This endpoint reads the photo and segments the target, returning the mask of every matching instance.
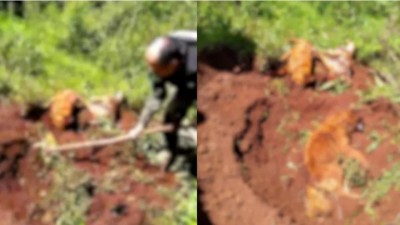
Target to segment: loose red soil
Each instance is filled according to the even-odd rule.
[[[71,159],[75,167],[90,174],[92,179],[91,187],[87,189],[90,194],[90,206],[87,213],[87,225],[108,225],[112,224],[125,225],[141,225],[146,223],[147,217],[143,204],[155,210],[165,210],[171,207],[171,202],[168,197],[158,192],[157,188],[162,187],[174,190],[178,187],[178,183],[173,173],[161,173],[160,168],[150,165],[144,156],[129,153],[129,149],[132,149],[132,142],[103,148],[81,150]],[[46,217],[46,212],[50,210],[43,207],[44,196],[50,192],[52,185],[52,175],[39,156],[39,151],[32,148],[32,145],[40,139],[40,130],[49,129],[48,122],[48,116],[35,116],[38,121],[33,121],[28,118],[24,118],[21,107],[16,105],[3,103],[0,108],[0,216],[2,225],[40,225],[55,224],[52,220]],[[54,132],[56,139],[61,143],[87,140],[94,130],[87,129],[83,131],[62,131]],[[112,191],[105,191],[99,190],[98,183],[104,180],[105,174],[111,172],[118,174],[118,178],[114,182]],[[119,126],[124,130],[129,129],[135,122],[136,116],[131,112],[123,111]],[[151,183],[142,181],[134,177],[134,172],[139,172],[146,178],[152,179]]]
[[[205,120],[199,127],[199,142],[198,151],[199,157],[198,180],[202,191],[201,198],[205,213],[202,217],[207,217],[213,225],[274,224],[284,225],[289,224],[307,225],[312,224],[364,224],[362,225],[389,223],[395,221],[398,211],[399,193],[392,191],[375,207],[379,217],[374,219],[363,212],[363,202],[340,197],[339,201],[344,215],[343,221],[339,219],[336,212],[330,217],[320,220],[311,220],[305,216],[304,202],[307,172],[303,164],[303,151],[307,132],[311,131],[328,115],[359,104],[366,128],[364,132],[353,135],[352,146],[365,153],[371,165],[371,175],[374,179],[400,158],[400,152],[395,144],[391,142],[395,134],[395,127],[400,115],[399,107],[383,99],[368,103],[360,104],[358,92],[364,90],[373,84],[369,69],[361,65],[353,65],[354,75],[351,88],[340,94],[308,88],[293,87],[288,78],[276,78],[260,73],[255,70],[238,74],[220,70],[205,60],[200,66],[199,76],[198,105],[200,112],[204,114]],[[371,143],[371,132],[377,132],[383,140],[376,150],[368,154],[365,151]],[[277,88],[276,82],[283,82],[287,90]]]

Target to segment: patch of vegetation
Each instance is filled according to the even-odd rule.
[[[378,87],[372,86],[367,97],[368,101],[382,96],[398,102],[400,94],[398,91],[400,86],[398,81],[400,68],[399,60],[400,56],[400,39],[398,35],[400,27],[399,2],[384,2],[380,1],[370,2],[285,2],[236,2],[198,2],[198,17],[199,45],[200,49],[213,47],[221,44],[228,45],[242,52],[249,52],[249,42],[253,42],[256,47],[253,53],[263,58],[278,58],[290,47],[288,40],[293,37],[304,38],[312,42],[315,47],[323,49],[341,46],[349,40],[353,41],[357,49],[357,59],[382,73],[387,81]],[[337,91],[343,91],[345,85],[339,83],[334,85]]]
[[[341,94],[347,90],[350,86],[349,85],[345,80],[344,78],[340,77],[339,79],[335,79],[324,83],[320,86],[317,88],[321,91],[329,91],[336,94]]]
[[[369,136],[370,138],[370,145],[366,148],[366,152],[369,153],[373,152],[378,148],[382,141],[382,136],[381,138],[380,134],[375,131],[374,131],[372,132],[371,132]]]
[[[53,221],[55,225],[68,225],[85,224],[86,220],[86,213],[90,203],[90,199],[84,185],[90,181],[90,178],[88,174],[80,170],[76,169],[74,165],[61,157],[57,156],[52,158],[52,161],[48,164],[52,169],[52,185],[49,192],[43,193],[45,199],[42,206],[46,211],[47,219]]]
[[[310,136],[311,132],[309,131],[301,131],[299,134],[300,138],[300,142],[303,147],[307,142]]]
[[[293,139],[297,138],[297,134],[292,132],[288,132],[286,129],[286,126],[295,123],[300,117],[300,116],[299,112],[293,111],[289,114],[289,115],[283,118],[276,129],[276,132],[284,136],[289,140],[295,140]],[[289,146],[287,141],[282,149],[284,153],[287,153],[289,150]]]
[[[153,215],[150,224],[181,225],[197,225],[197,182],[193,180],[192,182],[182,187],[180,191],[174,192],[169,194],[175,201],[176,205],[174,208],[174,210],[156,213],[156,215]],[[168,191],[169,190],[163,190],[163,192]]]
[[[289,92],[289,90],[284,80],[282,79],[273,79],[270,83],[270,85],[271,89],[275,91],[281,96],[286,96]]]
[[[400,101],[400,94],[397,87],[392,85],[387,84],[383,84],[375,83],[377,84],[373,86],[364,91],[359,92],[357,93],[361,102],[361,103],[365,103],[372,102],[378,99],[383,98],[388,99],[392,102],[395,103],[399,103]]]
[[[8,84],[3,89],[5,94],[17,100],[27,102],[34,102],[47,101],[56,91],[66,88],[74,89],[84,96],[109,95],[122,91],[127,97],[129,103],[137,108],[141,107],[144,99],[150,91],[147,76],[147,70],[143,58],[144,50],[148,43],[154,38],[177,29],[196,29],[197,23],[197,4],[193,2],[170,2],[166,3],[148,2],[107,2],[103,3],[91,2],[50,2],[46,3],[32,2],[24,2],[24,18],[19,18],[11,14],[0,11],[0,84]]]
[[[396,10],[400,7],[399,3],[377,2],[362,3],[354,2],[265,2],[221,2],[217,3],[205,2],[198,3],[199,30],[200,40],[199,47],[203,48],[225,42],[226,33],[232,33],[239,32],[255,41],[259,53],[264,56],[279,55],[288,47],[288,39],[292,37],[302,37],[308,39],[320,47],[332,47],[340,45],[347,40],[353,40],[359,48],[359,57],[366,60],[374,58],[384,50],[380,39],[370,39],[380,34],[390,32],[398,20]],[[225,23],[225,27],[214,26],[219,23]],[[389,17],[394,24],[390,28]],[[392,39],[391,43],[395,43],[399,38]],[[210,33],[214,34],[211,38]]]
[[[147,185],[156,185],[155,178],[148,175],[139,170],[134,170],[132,174],[132,177],[136,182]]]
[[[344,182],[347,186],[347,184],[351,187],[362,187],[366,186],[368,180],[367,179],[367,171],[362,168],[359,162],[356,161],[352,159],[345,159],[342,165],[342,166],[344,173]]]
[[[197,116],[197,102],[195,106],[191,106],[188,111],[186,115],[185,120],[183,123],[183,124],[188,125],[192,125],[197,124],[198,117]]]
[[[388,138],[390,142],[392,145],[396,145],[400,144],[400,123],[396,123],[390,122],[386,120],[383,120],[382,123],[381,128],[385,130],[387,134],[390,134]]]
[[[398,191],[400,191],[400,163],[398,162],[390,168],[384,171],[381,176],[376,179],[377,180],[372,181],[368,188],[363,192],[363,198],[366,199],[365,210],[368,214],[372,216],[376,216],[376,213],[374,209],[374,205],[386,196],[393,187]]]

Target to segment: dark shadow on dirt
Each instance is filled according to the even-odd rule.
[[[199,125],[206,121],[206,117],[204,113],[198,110],[197,113],[197,125]]]
[[[189,169],[190,174],[195,178],[197,178],[197,155],[198,154],[194,153],[190,155],[189,155],[188,159]]]
[[[198,192],[198,197],[199,195],[198,202],[198,224],[201,225],[213,225],[210,219],[209,218],[207,213],[205,212],[203,204],[201,200],[201,197],[203,193],[203,192],[199,187]]]
[[[279,69],[281,69],[284,64],[278,57],[268,57],[262,61],[263,65],[260,69],[259,67],[261,73],[263,74],[267,74],[271,76],[277,76]]]
[[[20,164],[21,160],[25,157],[28,151],[29,145],[29,144],[26,140],[20,139],[22,140],[16,140],[12,142],[0,145],[1,154],[0,155],[0,179],[6,178],[7,177],[12,178],[16,178],[19,174]]]

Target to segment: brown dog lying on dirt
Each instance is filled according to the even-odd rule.
[[[344,181],[343,169],[340,164],[342,160],[347,158],[356,160],[365,168],[369,167],[367,160],[359,151],[350,146],[350,136],[354,131],[363,131],[363,124],[361,119],[358,115],[358,112],[354,110],[348,110],[333,115],[327,118],[319,128],[312,133],[306,146],[304,153],[304,161],[312,182],[308,184],[306,194],[306,213],[311,218],[330,214],[332,210],[331,202],[328,200],[328,196],[336,197],[338,195],[346,196],[358,199],[358,195],[349,191],[347,185],[343,185]]]
[[[283,76],[290,75],[292,82],[299,86],[303,87],[309,84],[315,83],[319,86],[320,83],[342,77],[346,83],[351,84],[352,68],[355,49],[355,44],[349,41],[347,45],[333,49],[329,49],[325,51],[315,49],[311,43],[305,39],[293,38],[289,40],[293,46],[289,51],[284,54],[281,58],[283,65],[277,72],[277,75]]]
[[[283,75],[290,74],[292,80],[295,84],[300,86],[304,86],[312,80],[313,58],[313,49],[312,45],[307,40],[294,38],[289,41],[294,45],[290,51],[283,55],[281,59],[285,64],[283,68],[281,68],[279,72],[278,70],[278,74]]]

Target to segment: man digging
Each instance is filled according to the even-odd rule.
[[[167,108],[164,118],[164,124],[173,124],[173,131],[165,134],[168,149],[171,151],[171,157],[164,169],[168,171],[175,161],[178,155],[186,152],[179,143],[178,129],[190,106],[195,104],[197,96],[197,31],[177,31],[167,35],[156,38],[148,47],[145,54],[145,59],[150,71],[150,78],[153,89],[153,94],[148,99],[140,115],[137,125],[130,130],[129,135],[132,137],[137,137],[142,133],[154,114],[160,109],[163,102],[166,98],[167,91],[166,84],[169,83],[175,86],[177,90],[175,95]],[[191,172],[196,175],[192,167]]]

